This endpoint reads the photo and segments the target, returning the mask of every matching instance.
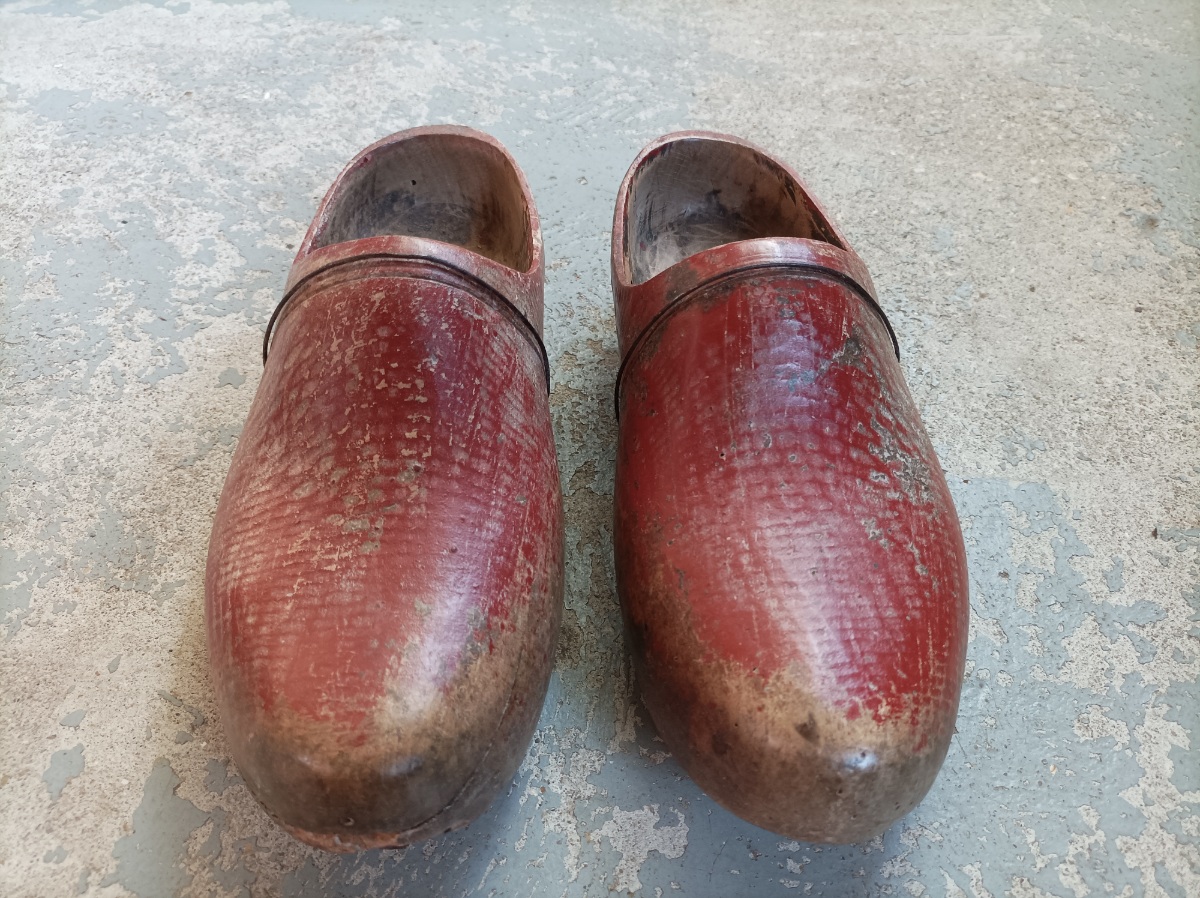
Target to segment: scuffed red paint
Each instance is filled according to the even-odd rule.
[[[951,496],[897,361],[894,343],[864,266],[811,197],[829,241],[765,236],[700,251],[641,283],[634,283],[624,256],[624,205],[638,168],[663,150],[658,146],[634,163],[619,195],[613,245],[614,286],[622,356],[614,530],[618,585],[646,704],[668,746],[708,792],[743,817],[784,834],[819,841],[848,841],[875,833],[917,802],[933,780],[953,731],[966,648],[968,583],[963,543]],[[667,140],[732,139],[692,133]],[[840,757],[862,758],[843,773]]]
[[[648,348],[626,364],[619,477],[624,532],[645,532],[652,523],[681,537],[655,550],[654,562],[678,573],[697,635],[717,655],[764,679],[800,662],[825,700],[849,709],[860,704],[879,722],[912,718],[932,703],[953,712],[958,683],[929,675],[936,659],[962,652],[963,643],[956,597],[965,591],[965,569],[957,552],[958,524],[937,462],[899,375],[890,341],[879,319],[853,291],[828,278],[782,270],[725,280],[661,325]]]
[[[563,567],[562,503],[547,396],[547,373],[539,340],[542,315],[542,252],[537,220],[524,180],[530,268],[521,273],[455,245],[395,234],[315,247],[330,204],[358,160],[332,186],[296,259],[260,386],[238,444],[214,522],[205,581],[211,669],[230,750],[252,792],[289,831],[312,844],[341,851],[407,843],[468,823],[509,780],[528,744],[548,682],[561,610]],[[362,158],[415,138],[481,141],[503,154],[494,140],[462,129],[433,128],[392,136]]]
[[[419,644],[440,666],[412,672],[439,684],[452,677],[465,653],[491,630],[503,634],[514,605],[528,601],[529,582],[518,566],[539,554],[534,545],[553,523],[552,458],[540,460],[501,426],[506,403],[518,404],[517,415],[549,426],[540,358],[515,334],[475,317],[478,299],[419,277],[403,277],[401,269],[394,277],[361,276],[304,300],[278,330],[260,391],[273,398],[252,411],[225,489],[241,501],[223,504],[215,526],[214,556],[245,550],[254,530],[267,537],[255,566],[237,572],[237,593],[260,601],[231,601],[219,611],[232,630],[228,663],[255,686],[256,698],[268,713],[280,702],[296,713],[357,728],[373,713],[396,658],[379,646]],[[518,543],[499,552],[493,530],[511,527]],[[482,463],[497,473],[484,491],[470,469]],[[438,611],[422,616],[416,605],[436,600]],[[521,507],[514,498],[525,491],[535,500]],[[483,615],[476,627],[468,621],[472,609]],[[296,435],[306,433],[315,435],[296,445]],[[226,582],[218,570],[215,588]]]

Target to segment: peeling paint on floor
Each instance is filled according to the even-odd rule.
[[[130,896],[655,895],[1170,896],[1200,895],[1200,698],[1200,352],[1198,213],[1200,209],[1200,12],[1193,3],[905,3],[755,0],[737,5],[660,0],[638,3],[391,3],[17,0],[0,8],[0,289],[3,298],[0,595],[0,894]],[[551,397],[567,512],[567,604],[554,678],[535,740],[510,789],[469,829],[402,850],[330,856],[292,841],[256,806],[228,756],[208,680],[202,604],[204,559],[212,512],[258,378],[261,334],[317,201],[346,159],[379,137],[407,126],[452,121],[486,129],[504,141],[528,175],[545,229]],[[971,566],[972,633],[957,736],[930,797],[879,839],[846,848],[793,843],[738,821],[705,797],[668,755],[635,696],[615,594],[611,539],[616,344],[608,278],[608,235],[618,180],[646,140],[685,126],[726,130],[763,144],[799,169],[868,262],[901,344],[903,366],[959,505]]]

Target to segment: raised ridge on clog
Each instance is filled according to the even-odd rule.
[[[252,793],[283,827],[311,845],[341,851],[404,845],[465,825],[480,814],[510,780],[528,746],[548,684],[561,612],[563,573],[562,503],[547,396],[547,375],[542,344],[542,249],[537,216],[520,170],[496,140],[468,129],[436,126],[399,133],[363,151],[331,186],[304,241],[268,336],[265,370],[231,464],[213,525],[205,580],[211,671],[230,752]]]
[[[864,265],[791,168],[737,138],[689,132],[657,140],[636,159],[619,192],[613,235],[613,279],[622,357],[614,529],[617,581],[641,692],[660,734],[686,771],[719,803],[751,822],[793,839],[853,843],[875,835],[914,807],[931,787],[953,734],[965,656],[968,613],[965,553],[952,498],[899,366],[894,339]]]

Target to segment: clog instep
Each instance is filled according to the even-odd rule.
[[[395,134],[358,154],[330,188],[297,255],[283,301],[271,325],[264,374],[231,464],[214,523],[205,578],[211,670],[231,753],[251,792],[287,831],[320,848],[346,850],[407,844],[469,823],[512,778],[536,725],[550,675],[561,612],[563,569],[562,505],[548,402],[548,373],[541,341],[543,260],[539,225],[524,177],[499,142],[469,129],[434,127]]]
[[[966,557],[957,517],[942,471],[903,378],[891,333],[865,267],[793,171],[750,144],[724,136],[689,131],[654,142],[633,164],[619,192],[613,235],[613,278],[622,362],[617,391],[619,422],[614,534],[618,587],[643,697],[660,734],[685,770],[719,803],[750,822],[794,839],[850,843],[874,836],[915,806],[931,787],[953,734],[965,657],[968,615]]]

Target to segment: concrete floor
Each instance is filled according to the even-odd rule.
[[[392,896],[401,895],[976,896],[1200,896],[1200,793],[1197,608],[1200,602],[1200,282],[1198,276],[1200,12],[1195,2],[686,2],[489,4],[122,2],[12,2],[0,9],[0,260],[4,539],[0,552],[0,893],[10,896]],[[542,213],[548,262],[546,340],[555,374],[552,399],[569,520],[567,609],[558,664],[536,740],[508,794],[468,830],[401,851],[329,856],[290,840],[258,809],[230,763],[207,677],[201,581],[212,512],[260,372],[259,339],[317,199],[350,155],[384,134],[428,121],[469,123],[498,135],[526,170]],[[928,800],[879,840],[841,849],[794,843],[742,823],[709,801],[666,755],[633,695],[613,585],[610,524],[615,430],[610,405],[617,360],[606,258],[613,197],[626,166],[647,139],[682,126],[724,129],[771,147],[803,172],[870,265],[902,345],[904,368],[953,486],[971,555],[972,637],[957,738]]]

